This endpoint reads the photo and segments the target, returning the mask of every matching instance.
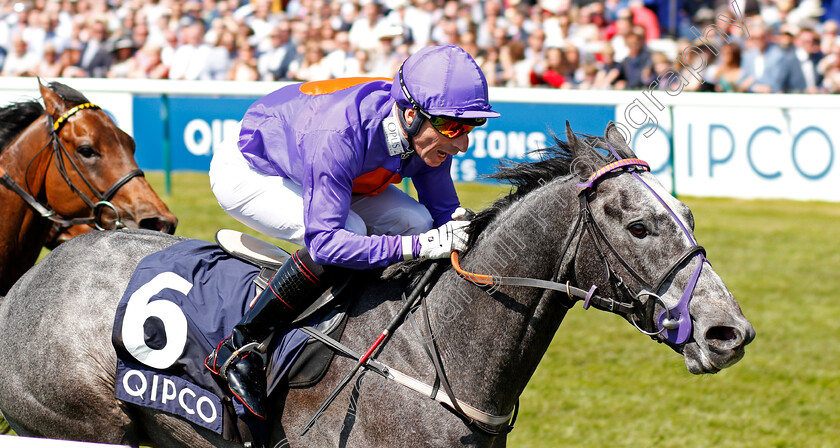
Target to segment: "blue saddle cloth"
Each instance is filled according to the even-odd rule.
[[[143,259],[137,267],[117,308],[112,339],[118,357],[116,397],[123,401],[172,413],[233,440],[238,439],[236,416],[246,422],[255,438],[266,431],[232,395],[226,385],[215,377],[204,365],[205,358],[242,318],[256,292],[253,280],[259,273],[259,268],[231,257],[216,245],[201,240],[185,240]],[[278,332],[270,348],[269,377],[282,378],[309,338],[298,329],[290,328]]]

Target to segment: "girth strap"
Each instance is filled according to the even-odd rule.
[[[470,419],[475,423],[482,423],[481,427],[476,426],[482,430],[491,434],[505,434],[510,431],[518,413],[519,402],[518,401],[511,412],[503,416],[490,414],[482,411],[460,400],[456,400],[457,405],[461,408],[464,415]],[[413,390],[427,396],[431,395],[432,387],[425,383],[394,369],[387,368],[385,377]],[[447,395],[436,394],[431,398],[445,405],[450,409],[454,409],[455,405]],[[502,430],[496,431],[491,431],[490,428],[502,428]]]
[[[430,362],[434,363],[432,351],[426,341],[414,315],[414,314],[419,307],[415,305],[415,308],[411,309],[407,315],[407,319],[415,333],[417,340],[423,348]],[[439,389],[441,380],[436,370],[435,378],[430,398],[434,397]],[[402,296],[404,302],[408,301],[404,292]]]
[[[446,375],[437,345],[433,334],[429,317],[429,309],[424,296],[422,304],[425,327],[430,339],[426,349],[427,353],[431,354],[431,360],[436,373],[436,384],[438,381],[446,393],[447,402],[446,403],[455,414],[463,418],[468,425],[474,426],[487,433],[495,435],[508,433],[513,429],[513,425],[508,425],[509,419],[504,420],[503,426],[495,425],[482,424],[474,418],[461,405],[460,401],[456,398]],[[438,394],[438,390],[433,389],[429,395],[434,399]],[[423,341],[424,346],[428,343]]]

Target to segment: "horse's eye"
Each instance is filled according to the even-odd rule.
[[[644,224],[640,223],[634,223],[627,227],[632,235],[638,238],[643,238],[648,235],[648,230]]]
[[[80,146],[76,148],[77,153],[81,156],[85,158],[91,158],[98,155],[97,154],[90,146]]]

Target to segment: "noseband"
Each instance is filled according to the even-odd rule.
[[[116,218],[113,225],[115,229],[125,227],[121,221],[118,210],[110,201],[119,189],[134,177],[144,176],[143,170],[138,169],[132,170],[120,178],[103,193],[99,192],[88,180],[60,141],[59,134],[61,130],[71,116],[84,109],[102,109],[93,103],[83,103],[72,108],[53,122],[51,115],[47,115],[50,126],[50,141],[32,158],[27,166],[25,176],[28,180],[28,174],[32,164],[44,150],[52,146],[51,158],[55,158],[57,168],[62,177],[71,189],[90,208],[92,215],[85,218],[61,218],[53,209],[37,200],[25,189],[18,185],[0,166],[0,183],[16,193],[31,207],[38,212],[41,216],[66,227],[82,224],[92,224],[99,230],[106,230],[101,221],[103,211],[108,208],[115,214]],[[69,160],[71,165],[87,187],[92,191],[97,201],[95,202],[81,191],[73,182],[68,175],[64,161],[64,155]]]
[[[583,309],[592,307],[620,315],[628,320],[641,332],[655,339],[661,338],[675,345],[681,345],[687,342],[691,335],[692,325],[689,310],[689,304],[704,264],[708,262],[705,257],[705,249],[698,244],[680,219],[667,204],[639,175],[637,171],[649,171],[649,164],[639,159],[623,159],[608,145],[610,151],[617,160],[595,171],[588,179],[577,185],[580,212],[578,218],[561,254],[560,263],[565,258],[577,233],[580,233],[575,246],[579,248],[585,234],[589,231],[599,257],[604,265],[608,280],[617,292],[621,291],[628,301],[596,295],[597,286],[592,285],[588,291],[554,281],[516,277],[504,277],[471,273],[460,269],[457,253],[453,252],[452,260],[455,270],[465,279],[482,287],[507,285],[532,287],[565,292],[572,305],[579,300],[584,300]],[[591,210],[589,193],[602,177],[620,170],[619,174],[630,173],[652,193],[674,219],[691,244],[654,282],[647,282],[618,252],[597,223]],[[665,305],[659,294],[666,281],[678,271],[682,265],[695,256],[699,257],[700,262],[694,271],[678,303],[670,308]],[[616,271],[606,255],[604,245],[618,261],[643,288],[638,291],[626,283]],[[664,309],[657,316],[653,316],[657,303]]]

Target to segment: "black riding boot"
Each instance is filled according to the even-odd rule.
[[[321,295],[331,284],[333,273],[337,268],[326,270],[321,266],[314,263],[306,250],[302,249],[293,254],[271,279],[267,288],[263,291],[233,330],[231,335],[220,343],[217,347],[204,361],[207,368],[227,381],[233,394],[256,416],[265,419],[266,413],[263,404],[266,394],[266,377],[262,357],[253,351],[264,351],[266,347],[259,347],[275,330],[294,319]]]

